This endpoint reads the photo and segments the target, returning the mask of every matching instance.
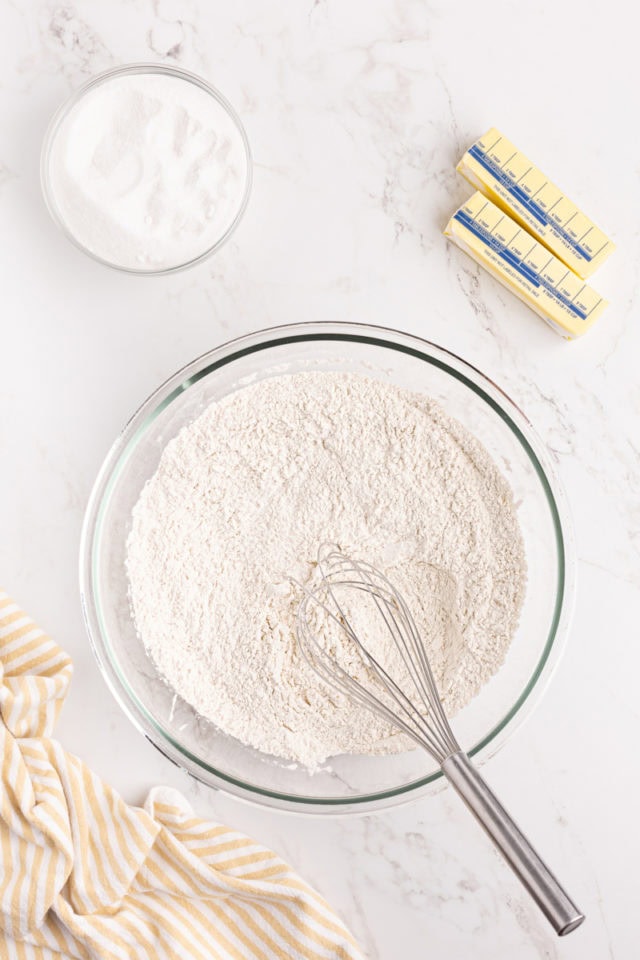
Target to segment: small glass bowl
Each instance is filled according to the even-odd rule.
[[[220,92],[200,77],[185,70],[152,63],[133,63],[108,70],[93,77],[72,94],[58,109],[51,120],[43,141],[40,164],[41,187],[45,203],[50,215],[63,234],[78,248],[98,262],[126,273],[151,276],[169,274],[188,268],[208,258],[224,244],[236,229],[246,209],[252,186],[252,159],[247,135],[236,111]],[[237,130],[245,151],[245,180],[239,205],[233,219],[219,237],[199,254],[183,262],[159,268],[135,268],[106,259],[87,247],[69,228],[56,202],[51,171],[51,156],[54,143],[64,121],[77,104],[91,91],[98,86],[125,75],[150,75],[154,74],[167,76],[193,84],[203,90],[221,106]]]
[[[130,610],[125,558],[132,510],[146,481],[153,475],[166,444],[213,402],[246,385],[274,376],[305,371],[349,371],[424,393],[437,401],[483,444],[511,486],[523,537],[529,577],[520,623],[501,669],[453,719],[452,726],[463,748],[481,761],[496,751],[539,700],[563,649],[571,608],[575,564],[567,506],[544,449],[524,415],[504,393],[476,369],[449,352],[416,337],[379,327],[328,322],[299,324],[258,332],[226,344],[193,361],[158,388],[132,417],[110,451],[96,481],[85,515],[80,554],[81,596],[92,647],[109,687],[130,719],[162,753],[202,782],[237,796],[286,811],[328,814],[367,812],[400,803],[439,788],[443,781],[439,766],[421,749],[393,756],[338,756],[317,772],[264,755],[222,732],[178,696],[159,674],[137,634]]]

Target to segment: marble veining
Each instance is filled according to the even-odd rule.
[[[506,0],[451,5],[442,0],[241,0],[234,4],[199,0],[3,0],[0,45],[0,191],[3,326],[0,440],[1,565],[3,584],[73,655],[77,671],[59,728],[60,738],[135,802],[156,782],[181,788],[199,812],[232,823],[276,848],[328,897],[357,934],[371,960],[434,958],[490,960],[629,960],[638,955],[633,879],[640,852],[636,798],[639,791],[636,620],[640,599],[640,388],[637,374],[640,241],[640,183],[629,123],[637,81],[635,30],[623,0],[589,8],[574,1],[517,15]],[[578,566],[577,598],[571,641],[545,698],[531,719],[485,767],[487,777],[588,914],[587,924],[565,941],[557,941],[474,823],[448,791],[376,816],[313,820],[284,817],[210,791],[171,766],[133,730],[107,691],[89,650],[79,608],[76,569],[82,512],[94,477],[112,439],[138,404],[173,370],[226,339],[272,324],[328,319],[357,320],[406,329],[460,353],[500,385],[525,412],[549,450],[573,512]],[[220,88],[243,117],[254,155],[254,186],[249,208],[236,236],[214,258],[183,274],[152,280],[121,275],[86,259],[56,232],[39,197],[39,147],[49,117],[69,93],[97,71],[140,59],[173,64],[199,72]],[[598,327],[569,346],[442,236],[442,226],[470,190],[453,169],[463,149],[492,124],[501,127],[612,234],[619,250],[592,282],[612,303]]]

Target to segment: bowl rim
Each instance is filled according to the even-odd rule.
[[[558,569],[555,606],[547,639],[531,677],[506,715],[467,752],[481,763],[496,753],[539,703],[565,649],[575,596],[575,555],[572,525],[567,498],[552,466],[546,448],[517,404],[479,369],[447,349],[415,335],[389,328],[362,323],[313,321],[261,329],[226,342],[189,362],[168,378],[136,409],[110,448],[95,481],[87,503],[80,540],[79,563],[81,606],[92,650],[109,689],[134,726],[169,760],[203,783],[264,808],[311,814],[365,813],[406,803],[445,782],[440,770],[395,788],[348,798],[308,797],[267,789],[243,781],[203,762],[170,735],[154,718],[129,687],[110,654],[108,636],[102,622],[97,598],[96,557],[101,519],[113,486],[145,428],[181,393],[218,368],[251,353],[295,342],[321,340],[359,342],[398,350],[429,363],[454,376],[484,400],[512,431],[532,462],[544,492],[551,516],[556,542]]]
[[[161,276],[186,270],[208,258],[222,246],[234,233],[244,214],[250,197],[253,179],[253,162],[249,141],[244,127],[236,110],[219,90],[199,75],[182,68],[151,62],[140,61],[116,66],[94,75],[73,92],[57,109],[50,120],[43,139],[40,155],[40,180],[41,190],[47,211],[58,228],[74,246],[97,262],[121,272],[139,276]],[[68,227],[60,213],[55,200],[49,166],[52,148],[62,123],[71,111],[90,90],[116,77],[137,74],[159,74],[184,80],[197,86],[210,95],[225,110],[239,133],[245,153],[246,171],[242,200],[232,221],[217,241],[195,257],[180,263],[157,269],[145,269],[125,266],[102,257],[85,246]]]

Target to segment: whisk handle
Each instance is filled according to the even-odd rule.
[[[464,752],[460,751],[449,756],[442,765],[443,773],[487,833],[551,924],[558,935],[563,936],[577,928],[586,919],[549,869],[539,856]]]

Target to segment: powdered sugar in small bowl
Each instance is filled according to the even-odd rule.
[[[49,127],[42,149],[41,175],[44,198],[53,219],[71,241],[98,261],[133,274],[165,274],[195,264],[217,250],[237,226],[247,205],[251,182],[251,157],[246,134],[233,108],[217,91],[200,78],[185,71],[154,64],[135,64],[113,69],[90,80],[59,109]]]

